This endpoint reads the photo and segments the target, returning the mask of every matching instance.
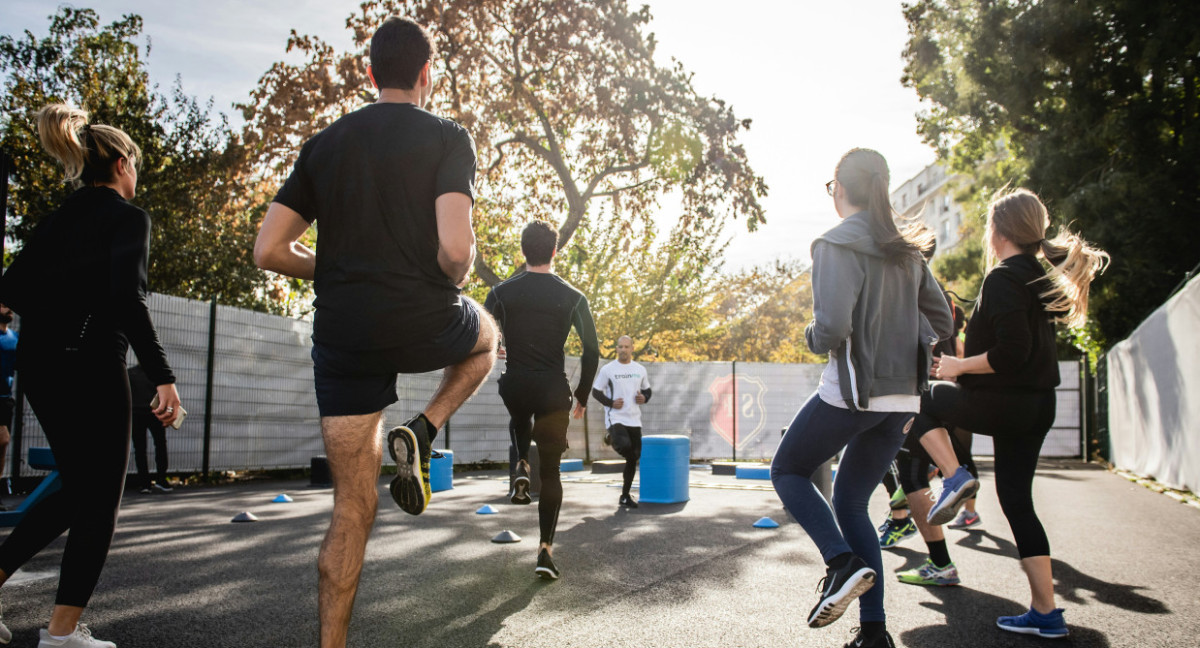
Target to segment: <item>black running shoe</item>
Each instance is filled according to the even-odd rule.
[[[542,548],[539,552],[535,574],[540,578],[544,580],[554,580],[558,579],[560,574],[551,557],[550,553],[546,548]]]
[[[876,574],[860,557],[853,556],[847,565],[839,569],[827,568],[827,574],[817,586],[822,596],[811,612],[808,619],[809,626],[814,628],[823,627],[836,621],[845,611],[851,602],[871,588],[875,582]]]
[[[844,648],[895,648],[894,641],[888,632],[884,631],[884,634],[869,642],[865,640],[861,629],[855,629],[856,635],[855,639],[849,643],[845,644]]]
[[[517,463],[516,473],[511,486],[510,493],[510,499],[511,503],[519,505],[527,505],[531,504],[532,500],[529,493],[530,487],[529,465],[527,461],[522,460]]]
[[[396,463],[396,476],[390,484],[390,492],[394,500],[402,510],[413,515],[418,515],[423,512],[429,503],[431,492],[428,480],[429,453],[424,423],[419,417],[404,425],[398,426],[388,433],[388,449],[391,456]]]
[[[619,505],[624,507],[631,508],[638,508],[639,506],[637,502],[628,494],[622,494],[619,500]]]

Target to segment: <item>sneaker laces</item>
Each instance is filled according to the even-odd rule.
[[[75,633],[86,639],[92,639],[92,634],[90,630],[85,623],[78,623]]]
[[[828,582],[830,578],[828,574],[818,582],[816,589],[817,593],[824,594],[825,587]]]

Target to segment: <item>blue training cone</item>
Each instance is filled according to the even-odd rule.
[[[495,514],[499,512],[496,508],[489,504],[490,505],[485,505],[479,508],[476,513],[481,515],[490,514]]]
[[[270,501],[276,503],[289,503],[293,502],[293,498],[292,498],[286,494],[280,494]]]
[[[758,528],[777,528],[781,525],[769,517],[762,517],[753,524],[753,527]]]

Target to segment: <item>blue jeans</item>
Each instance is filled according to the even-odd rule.
[[[860,598],[860,621],[885,621],[881,551],[867,508],[869,499],[902,445],[906,429],[915,413],[853,412],[827,404],[814,393],[793,419],[774,457],[771,473],[775,489],[787,509],[814,541],[826,563],[840,554],[851,552],[865,561],[877,573],[876,584]],[[833,486],[833,510],[810,479],[818,467],[844,447],[844,451]]]

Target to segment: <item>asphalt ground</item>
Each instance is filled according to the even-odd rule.
[[[805,622],[824,568],[812,543],[783,510],[768,482],[710,476],[707,470],[691,471],[690,502],[622,510],[617,505],[619,476],[569,472],[554,554],[563,575],[560,581],[542,582],[533,575],[538,532],[536,508],[508,505],[506,480],[498,472],[455,475],[455,489],[435,494],[430,508],[418,518],[404,514],[389,500],[386,477],[380,480],[380,511],[368,551],[350,634],[350,645],[358,647],[781,647],[839,647],[852,639],[858,606],[829,627],[813,631]],[[1035,482],[1035,498],[1052,543],[1057,596],[1071,630],[1071,637],[1056,642],[1006,633],[993,626],[996,616],[1023,612],[1028,606],[1027,587],[985,463],[979,506],[984,525],[975,531],[947,531],[951,551],[965,583],[958,587],[933,589],[896,583],[894,572],[922,564],[924,545],[916,538],[883,555],[889,628],[899,646],[975,647],[1082,646],[1194,647],[1200,645],[1200,551],[1200,512],[1089,464],[1059,462],[1044,464]],[[127,495],[108,564],[84,619],[98,636],[126,648],[249,647],[316,646],[316,558],[331,506],[331,491],[278,480],[220,487],[184,488],[167,495]],[[15,634],[12,645],[34,647],[54,600],[57,568],[65,540],[59,538],[3,587],[4,620]],[[524,537],[518,544],[494,544],[489,540],[504,529]],[[871,507],[878,517],[886,512],[886,493],[880,487]],[[261,521],[244,525],[230,522],[241,511],[252,511]],[[777,530],[751,527],[763,515],[783,523]],[[475,514],[484,503],[498,507],[498,515]],[[292,504],[270,503],[281,492],[293,496]]]

